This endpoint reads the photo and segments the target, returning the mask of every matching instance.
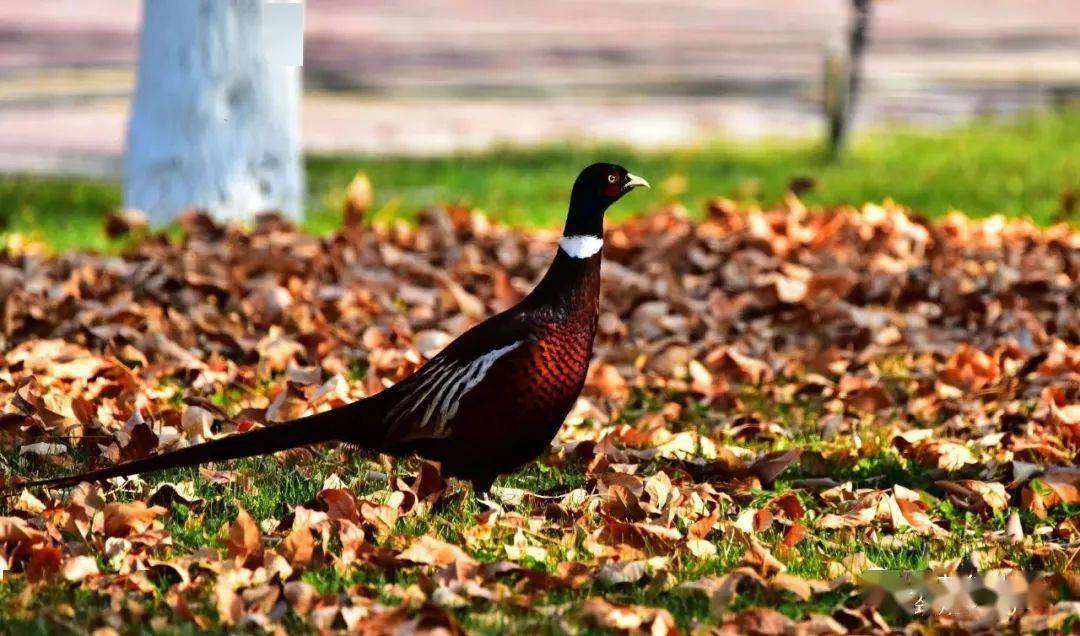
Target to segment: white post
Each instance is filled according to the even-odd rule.
[[[265,29],[267,6],[264,0],[144,0],[136,89],[129,126],[124,172],[124,204],[145,211],[154,225],[166,224],[188,208],[206,209],[217,219],[249,220],[262,211],[279,210],[295,220],[302,215],[303,177],[299,140],[300,67],[284,65],[268,53],[274,29]]]

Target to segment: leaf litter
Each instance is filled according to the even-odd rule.
[[[476,507],[463,484],[444,480],[435,465],[354,454],[349,448],[283,453],[273,464],[331,457],[335,472],[311,501],[282,501],[280,518],[252,516],[229,493],[273,490],[275,477],[222,466],[199,469],[199,483],[134,478],[58,492],[25,490],[8,501],[0,525],[5,617],[31,620],[35,590],[82,588],[102,598],[93,622],[115,631],[147,617],[153,630],[177,622],[284,633],[300,625],[315,631],[406,632],[496,630],[484,619],[500,612],[566,632],[588,627],[635,633],[866,633],[934,622],[944,629],[1058,630],[1076,626],[1080,503],[1080,232],[997,218],[922,220],[893,203],[810,211],[792,195],[773,210],[743,209],[717,198],[698,222],[674,206],[608,229],[596,352],[584,394],[547,454],[523,476],[503,480],[494,508]],[[510,230],[467,208],[425,211],[417,223],[365,228],[355,219],[334,236],[312,237],[270,214],[246,231],[188,213],[178,242],[144,232],[121,256],[69,253],[49,257],[29,242],[12,242],[0,255],[0,431],[6,447],[5,483],[146,456],[342,405],[400,381],[469,325],[518,301],[542,275],[558,237],[552,232]],[[959,577],[977,569],[988,585],[1022,571],[1030,581],[1018,606],[955,602],[921,613],[898,594],[868,593],[861,577],[891,563]],[[224,504],[234,509],[210,546],[176,542],[177,528],[191,529]],[[76,611],[65,603],[36,617],[56,625]],[[923,554],[905,563],[891,555]]]

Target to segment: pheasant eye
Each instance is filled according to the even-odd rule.
[[[613,173],[608,175],[608,182],[610,183],[614,183],[616,182],[618,178],[616,174]]]

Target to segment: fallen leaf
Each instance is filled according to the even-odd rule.
[[[103,531],[107,537],[121,537],[144,532],[160,517],[166,515],[168,510],[159,506],[148,507],[145,503],[136,501],[129,503],[109,503],[104,506],[104,520]]]
[[[614,605],[601,598],[589,598],[581,607],[581,616],[587,623],[598,627],[628,632],[646,633],[657,636],[672,635],[678,633],[673,618],[667,610],[637,606],[628,606]]]
[[[238,513],[235,521],[229,526],[229,534],[226,545],[229,556],[241,563],[245,561],[254,554],[261,552],[263,547],[263,537],[258,525],[245,509],[238,505]]]
[[[398,555],[400,559],[417,563],[430,565],[445,566],[452,564],[458,561],[470,562],[473,560],[466,553],[456,546],[429,535],[424,535],[415,540],[409,547]]]
[[[69,559],[63,564],[61,572],[64,578],[70,582],[80,582],[90,576],[100,574],[95,560],[92,556],[83,556],[76,556]]]

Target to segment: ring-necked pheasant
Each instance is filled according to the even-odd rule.
[[[606,209],[630,190],[648,183],[615,164],[600,163],[584,168],[573,185],[564,233],[553,261],[538,286],[517,305],[472,327],[409,377],[378,394],[323,413],[159,455],[77,475],[37,481],[22,485],[67,487],[77,483],[264,454],[326,441],[338,441],[397,456],[418,455],[441,463],[444,474],[470,480],[478,493],[485,493],[499,474],[510,472],[535,458],[547,448],[583,388],[591,354],[598,316],[603,219]]]

